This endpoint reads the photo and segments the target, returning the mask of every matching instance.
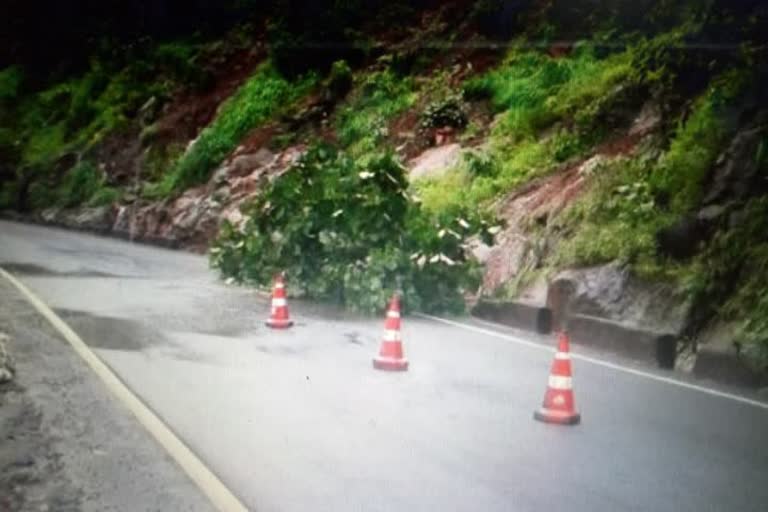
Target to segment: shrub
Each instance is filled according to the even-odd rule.
[[[468,121],[461,97],[458,95],[452,95],[445,98],[434,101],[429,103],[422,114],[420,123],[422,128],[437,128],[447,126],[457,128],[464,128]]]
[[[22,159],[25,164],[38,167],[44,166],[63,153],[66,147],[66,129],[63,123],[53,123],[33,131],[27,140],[22,151]]]
[[[724,109],[738,94],[743,78],[740,73],[728,73],[716,79],[711,87],[697,99],[689,116],[678,124],[668,151],[660,164],[651,175],[651,183],[656,193],[669,198],[671,208],[678,213],[684,213],[699,201],[702,183],[720,151],[728,131],[724,121]]]
[[[340,98],[346,95],[350,90],[353,84],[353,80],[352,71],[348,63],[343,60],[333,62],[326,84],[326,86],[331,93],[336,98]]]

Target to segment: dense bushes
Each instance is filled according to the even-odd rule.
[[[389,154],[371,156],[365,165],[359,165],[348,155],[326,145],[312,147],[302,160],[287,173],[272,183],[244,212],[248,218],[242,230],[226,225],[211,250],[212,264],[224,274],[266,286],[277,272],[285,271],[295,287],[312,297],[336,300],[355,310],[375,311],[382,307],[389,295],[398,288],[404,291],[408,307],[430,311],[463,309],[462,291],[477,285],[474,265],[465,259],[462,245],[471,234],[482,231],[484,224],[478,218],[444,217],[429,217],[409,196],[402,167]]]

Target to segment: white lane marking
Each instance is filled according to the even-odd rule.
[[[668,384],[735,401],[763,409],[768,410],[768,403],[738,395],[694,384],[668,377],[658,375],[583,355],[571,353],[572,358],[618,371]],[[517,344],[548,352],[555,352],[554,348],[549,347],[514,336],[443,318],[421,313],[414,314],[420,317],[467,330],[513,342]]]
[[[247,509],[223,483],[160,418],[153,413],[114,373],[60,317],[22,283],[0,267],[0,276],[4,277],[22,293],[28,301],[69,343],[75,351],[89,366],[105,385],[130,411],[195,483],[217,509],[223,512],[247,512]]]

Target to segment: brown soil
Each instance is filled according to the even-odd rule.
[[[254,152],[263,147],[268,146],[276,134],[278,133],[279,127],[278,123],[274,122],[271,122],[267,124],[251,130],[241,141],[232,156]]]
[[[139,127],[134,124],[125,129],[110,133],[93,151],[92,158],[106,174],[111,185],[126,186],[137,177],[141,169],[142,149],[139,139]]]
[[[589,184],[589,177],[579,173],[580,168],[588,159],[598,155],[610,158],[631,153],[635,148],[641,137],[640,135],[625,135],[605,142],[587,157],[574,162],[568,162],[548,175],[534,180],[510,194],[500,202],[497,212],[499,218],[503,219],[507,227],[498,237],[487,261],[483,284],[483,289],[486,293],[494,290],[527,269],[536,268],[542,255],[531,248],[538,242],[529,233],[529,228],[533,223],[545,225],[585,192]],[[547,248],[550,252],[556,240],[547,240]]]
[[[266,50],[262,44],[257,44],[255,48],[240,50],[227,57],[223,57],[216,63],[214,71],[214,85],[207,92],[182,91],[174,96],[173,101],[163,109],[164,113],[157,123],[157,141],[162,144],[178,141],[185,142],[195,138],[202,127],[206,126],[213,118],[220,104],[235,92],[253,72],[257,65],[265,58]]]

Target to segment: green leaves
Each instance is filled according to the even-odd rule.
[[[452,95],[445,98],[439,99],[429,103],[422,114],[420,123],[422,128],[438,128],[446,126],[457,128],[462,128],[467,125],[468,120],[464,105],[460,95]]]
[[[249,219],[241,230],[225,225],[211,251],[211,263],[225,275],[267,286],[276,272],[285,270],[291,281],[308,296],[341,302],[351,309],[367,312],[378,312],[391,294],[399,288],[406,293],[407,307],[430,310],[463,310],[462,291],[476,284],[477,274],[464,256],[463,243],[485,225],[478,221],[461,218],[438,219],[425,214],[409,197],[403,167],[389,154],[372,154],[363,166],[331,145],[316,145],[291,170],[268,186],[258,198],[243,210]]]

